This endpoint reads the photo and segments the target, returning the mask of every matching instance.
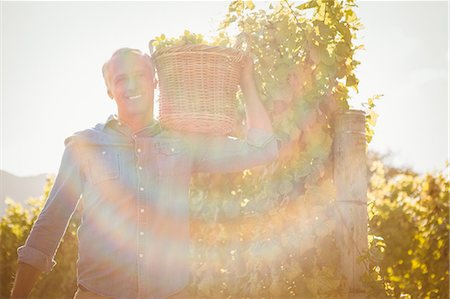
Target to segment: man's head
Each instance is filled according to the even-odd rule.
[[[129,118],[139,114],[153,113],[154,90],[157,84],[155,77],[153,64],[150,58],[147,54],[143,54],[140,50],[127,48],[121,48],[115,52],[107,62],[103,66],[102,70],[104,79],[106,84],[109,97],[115,100],[118,108],[119,117]]]

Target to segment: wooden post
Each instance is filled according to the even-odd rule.
[[[334,125],[334,181],[337,193],[336,204],[336,218],[337,222],[336,233],[336,240],[341,253],[341,268],[347,280],[347,285],[349,293],[349,298],[355,299],[364,298],[364,290],[361,281],[361,276],[367,270],[363,262],[358,262],[358,259],[362,252],[368,248],[367,229],[368,225],[367,206],[367,181],[366,158],[365,113],[359,110],[349,110],[336,115]]]

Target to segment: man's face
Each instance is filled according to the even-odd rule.
[[[151,67],[144,57],[133,53],[128,53],[117,55],[112,58],[109,63],[109,82],[108,93],[116,102],[118,108],[119,116],[125,118],[130,118],[145,114],[153,115],[153,106],[155,82]]]

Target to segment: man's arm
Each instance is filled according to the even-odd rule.
[[[12,298],[26,298],[29,294],[38,278],[40,272],[49,273],[56,263],[53,259],[61,239],[67,227],[69,221],[76,207],[82,191],[82,182],[80,170],[80,161],[75,152],[73,145],[68,145],[65,150],[59,171],[49,196],[24,245],[18,249],[18,258],[19,264],[15,279],[15,283],[11,294]]]
[[[238,139],[230,137],[195,134],[191,134],[192,140],[187,142],[194,146],[195,158],[194,171],[198,172],[221,173],[241,171],[244,169],[268,163],[276,159],[278,155],[278,146],[273,131],[270,119],[260,99],[254,78],[253,61],[248,56],[243,62],[240,79],[240,84],[245,100],[245,105],[247,124],[247,132],[245,140]]]
[[[261,129],[268,133],[273,133],[273,131],[270,119],[260,99],[256,86],[254,76],[254,67],[252,59],[246,56],[243,62],[240,79],[240,86],[244,96],[247,124],[248,129],[252,128],[256,128]]]
[[[19,263],[16,273],[15,280],[12,290],[11,299],[18,299],[27,298],[31,292],[31,291],[39,277],[40,271],[30,265],[23,263]]]

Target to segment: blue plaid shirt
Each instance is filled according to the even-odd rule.
[[[180,291],[189,283],[189,203],[188,199],[190,179],[193,172],[234,172],[275,160],[278,152],[275,136],[259,129],[249,129],[246,141],[229,137],[180,133],[164,130],[156,123],[133,134],[128,127],[112,116],[105,123],[75,134],[66,140],[66,146],[59,171],[49,197],[24,246],[18,248],[19,262],[30,264],[43,272],[49,272],[55,264],[54,255],[78,202],[82,202],[82,219],[78,232],[79,245],[78,272],[78,284],[97,294],[114,298],[164,298]]]

